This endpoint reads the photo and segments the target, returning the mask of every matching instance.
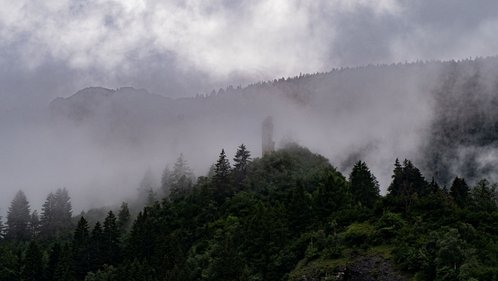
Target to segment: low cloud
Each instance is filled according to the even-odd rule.
[[[396,0],[370,1],[359,0],[309,1],[188,1],[152,1],[140,0],[118,1],[83,0],[75,1],[64,0],[38,1],[26,0],[14,1],[1,0],[0,17],[0,46],[2,50],[0,61],[3,65],[16,65],[23,70],[44,77],[43,66],[55,64],[73,73],[76,78],[69,83],[77,85],[97,84],[112,87],[119,87],[123,84],[146,88],[165,95],[185,96],[230,84],[246,83],[309,72],[326,71],[334,67],[341,66],[423,59],[449,59],[494,54],[498,43],[494,35],[498,29],[497,3],[493,1],[480,1],[479,5],[466,1],[427,1],[417,2]],[[158,79],[146,79],[150,76]]]

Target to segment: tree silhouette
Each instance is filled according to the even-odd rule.
[[[463,178],[455,177],[452,184],[450,188],[450,194],[453,199],[458,206],[460,207],[464,207],[466,206],[468,202],[469,192],[470,188],[469,187]]]
[[[31,218],[30,211],[30,207],[24,192],[18,191],[15,196],[9,208],[7,216],[7,232],[6,236],[10,239],[21,240],[27,240],[32,236],[29,232],[29,223]]]
[[[77,225],[74,235],[72,243],[72,255],[73,267],[75,276],[78,280],[82,280],[86,274],[89,270],[91,265],[91,255],[90,240],[88,223],[84,217],[81,217]]]
[[[232,171],[235,187],[239,191],[242,187],[243,182],[247,175],[248,167],[251,161],[250,153],[246,148],[244,144],[241,144],[238,148],[234,158],[234,167]]]
[[[44,270],[43,255],[38,245],[35,241],[31,241],[26,252],[25,257],[23,261],[24,265],[21,272],[21,276],[22,280],[37,281],[43,281],[44,275]]]
[[[215,189],[215,198],[218,203],[222,203],[226,197],[231,194],[230,185],[230,172],[231,170],[229,161],[226,156],[223,148],[215,165],[213,178],[213,182]]]
[[[350,175],[349,179],[351,188],[351,192],[353,201],[369,208],[372,208],[379,197],[379,186],[377,181],[374,175],[370,171],[365,162],[358,161],[354,166]]]

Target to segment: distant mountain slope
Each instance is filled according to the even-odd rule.
[[[54,119],[83,126],[105,144],[118,142],[141,146],[166,147],[174,151],[190,151],[205,159],[203,152],[223,147],[232,148],[243,142],[250,145],[255,155],[259,154],[261,122],[268,114],[274,117],[277,142],[296,141],[329,157],[334,165],[346,172],[357,159],[366,160],[385,186],[392,172],[386,169],[397,158],[411,158],[422,167],[426,175],[434,175],[441,183],[447,183],[455,174],[473,179],[487,175],[493,178],[498,174],[492,169],[498,161],[496,141],[498,126],[498,58],[487,58],[455,62],[436,62],[387,65],[340,69],[329,72],[253,84],[243,88],[229,87],[207,95],[200,95],[194,98],[171,99],[130,88],[112,90],[101,88],[87,88],[67,98],[59,98],[50,103]]]

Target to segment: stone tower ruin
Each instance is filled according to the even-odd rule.
[[[262,126],[262,155],[264,156],[274,151],[274,148],[275,144],[273,140],[273,120],[271,116],[269,116],[263,121]]]

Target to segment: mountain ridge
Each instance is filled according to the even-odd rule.
[[[457,175],[472,178],[487,176],[498,179],[489,169],[492,163],[498,163],[498,159],[485,159],[484,150],[498,151],[496,140],[498,133],[489,132],[490,124],[498,124],[498,119],[489,104],[498,99],[498,56],[457,61],[435,61],[385,65],[369,65],[361,67],[335,69],[325,73],[305,74],[290,78],[283,78],[250,84],[244,87],[229,86],[210,93],[186,98],[170,98],[129,87],[113,90],[100,87],[86,88],[69,97],[52,101],[51,110],[58,119],[71,119],[77,123],[104,124],[104,133],[114,132],[120,139],[133,138],[136,132],[142,135],[142,139],[153,136],[150,132],[167,131],[168,138],[191,140],[195,139],[195,132],[199,132],[213,143],[218,143],[223,147],[244,141],[243,135],[254,145],[258,143],[260,122],[268,115],[274,116],[277,136],[281,142],[289,138],[316,149],[331,159],[335,159],[335,165],[346,171],[358,159],[381,163],[373,156],[383,152],[382,160],[400,158],[411,158],[426,171],[436,171],[430,175],[445,184]],[[465,152],[472,146],[484,148]],[[385,176],[391,171],[376,172]],[[453,171],[443,175],[437,171]],[[477,115],[482,117],[479,122],[475,122]],[[469,164],[477,168],[468,169]]]

